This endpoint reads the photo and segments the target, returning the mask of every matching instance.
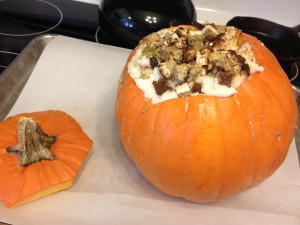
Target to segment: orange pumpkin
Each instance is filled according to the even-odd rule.
[[[182,97],[154,104],[146,98],[128,72],[128,63],[136,52],[135,49],[129,57],[120,79],[115,106],[116,118],[119,129],[119,136],[126,151],[138,168],[150,182],[163,192],[197,202],[212,202],[228,198],[256,186],[272,175],[285,159],[295,131],[297,116],[296,102],[290,82],[273,54],[255,38],[242,32],[241,37],[251,45],[258,64],[264,67],[264,71],[254,73],[237,88],[237,93],[229,97],[218,97],[201,94],[196,96]]]
[[[25,113],[10,117],[4,121],[0,122],[0,200],[10,207],[21,205],[70,187],[83,161],[92,145],[92,142],[79,125],[72,117],[61,111],[48,111],[29,113]],[[39,153],[35,150],[37,145],[42,145],[42,154]],[[25,146],[33,150],[30,152],[23,147]],[[41,158],[30,159],[40,154]],[[40,134],[40,128],[45,134]],[[26,125],[29,129],[23,129]],[[29,147],[34,145],[34,149]],[[42,136],[46,138],[41,140]],[[25,138],[27,141],[24,145]],[[47,146],[49,148],[46,153]],[[32,136],[32,132],[35,132]]]

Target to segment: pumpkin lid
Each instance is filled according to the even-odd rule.
[[[170,99],[185,96],[204,94],[225,97],[230,96],[237,92],[237,87],[253,73],[258,71],[262,71],[264,68],[258,65],[251,49],[251,45],[243,40],[240,35],[241,31],[231,26],[226,27],[213,24],[202,24],[196,23],[191,26],[184,25],[161,30],[145,37],[136,48],[133,56],[128,64],[128,71],[130,75],[135,81],[136,85],[143,91],[146,98],[151,99],[153,104]]]
[[[0,201],[11,207],[15,207],[35,200],[59,191],[70,188],[74,179],[93,143],[74,118],[64,112],[56,110],[49,110],[40,112],[26,113],[19,114],[8,118],[0,123],[0,177],[1,181],[0,186]]]

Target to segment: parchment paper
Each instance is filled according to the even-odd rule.
[[[300,225],[300,171],[294,141],[284,163],[273,176],[256,188],[252,189],[226,201],[208,204],[196,204],[168,196],[159,191],[142,176],[124,152],[118,137],[114,114],[114,103],[119,76],[129,54],[129,50],[111,47],[60,36],[58,36],[46,47],[21,95],[10,113],[12,115],[23,112],[28,112],[55,109],[63,110],[75,118],[94,142],[93,147],[77,177],[72,188],[52,195],[28,204],[12,209],[0,204],[0,221],[21,225],[86,224],[123,224],[134,225],[149,224],[154,225],[167,224],[178,225],[199,224],[212,225],[219,224],[242,225],[265,224]]]

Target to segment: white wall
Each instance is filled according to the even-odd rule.
[[[198,20],[201,21],[206,21],[218,23],[223,23],[228,20],[237,15],[242,16],[252,16],[259,17],[271,20],[275,22],[283,24],[289,26],[294,26],[300,23],[300,0],[192,0],[197,10]],[[94,4],[99,4],[101,0],[75,0]]]
[[[234,15],[259,17],[271,20],[275,22],[283,24],[289,26],[294,26],[300,24],[300,0],[246,0],[248,1],[242,0],[193,0],[193,1],[198,10],[199,9],[203,8],[215,10],[221,12],[225,17],[229,14]],[[198,12],[198,18],[202,18],[201,13]]]

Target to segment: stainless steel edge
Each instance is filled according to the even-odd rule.
[[[12,224],[0,221],[0,225],[12,225]]]
[[[299,165],[300,167],[300,89],[297,87],[293,85],[293,87],[292,85],[295,94],[296,102],[297,100],[298,116],[297,125],[295,135],[295,142],[298,155],[298,159]]]
[[[32,72],[40,56],[47,45],[56,35],[46,34],[48,35],[42,35],[34,38],[7,68],[0,75],[0,120],[3,120],[7,115],[13,106],[19,96]]]

